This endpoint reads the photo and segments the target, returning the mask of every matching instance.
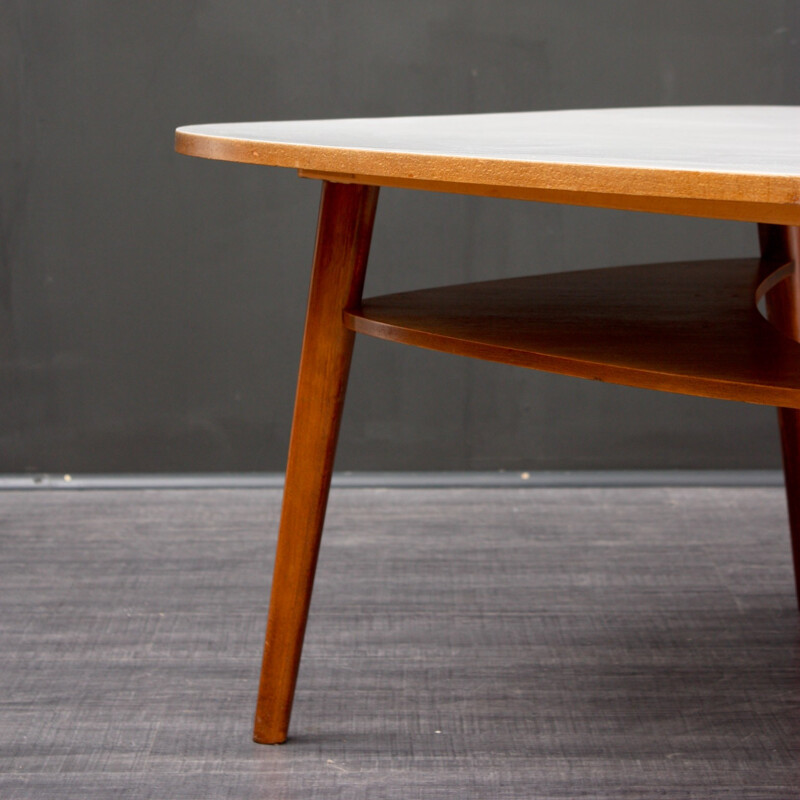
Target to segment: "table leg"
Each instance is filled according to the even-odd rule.
[[[767,293],[767,313],[770,321],[784,334],[800,342],[800,227],[761,224],[759,228],[759,233],[762,257],[778,265],[791,263],[793,267],[791,274]],[[798,603],[800,607],[800,410],[779,407],[778,411],[793,558]]]
[[[257,707],[255,716],[254,739],[260,743],[281,743],[286,737],[310,601],[353,345],[354,334],[343,326],[342,310],[360,302],[378,194],[378,188],[324,182],[292,428]]]

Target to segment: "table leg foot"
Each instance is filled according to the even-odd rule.
[[[282,743],[286,738],[307,619],[353,345],[354,334],[343,326],[342,311],[360,302],[378,193],[378,188],[324,182],[289,452],[281,517],[253,738],[258,743]]]

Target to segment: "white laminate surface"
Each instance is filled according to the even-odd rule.
[[[582,110],[443,116],[206,124],[178,128],[175,149],[190,156],[295,168],[307,176],[349,182],[501,196],[796,225],[800,222],[800,106],[699,106]]]
[[[178,130],[185,135],[260,144],[266,143],[315,148],[482,160],[791,176],[800,176],[800,106],[697,106],[554,111],[441,116],[228,123],[187,126]]]

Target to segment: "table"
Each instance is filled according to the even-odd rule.
[[[312,588],[355,332],[451,353],[613,383],[777,406],[779,413],[795,574],[800,595],[800,172],[800,107],[719,106],[586,110],[469,115],[194,125],[176,130],[176,149],[186,155],[298,169],[300,176],[322,180],[322,193],[255,723],[256,742],[282,743],[286,738]],[[622,267],[458,285],[362,300],[363,283],[380,186],[758,222],[762,258]]]

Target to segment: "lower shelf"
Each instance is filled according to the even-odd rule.
[[[755,259],[647,265],[563,273],[459,285],[384,296],[364,301],[359,308],[345,311],[345,325],[358,333],[435,350],[595,380],[672,392],[780,406],[800,408],[800,345],[775,330],[758,312],[754,298],[759,261]]]

